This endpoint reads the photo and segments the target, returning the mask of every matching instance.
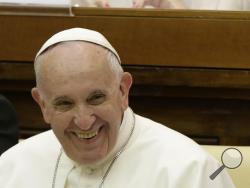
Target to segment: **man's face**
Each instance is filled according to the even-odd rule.
[[[41,86],[38,91],[36,88],[32,90],[32,95],[39,104],[42,110],[45,121],[50,124],[56,136],[62,145],[68,156],[75,161],[82,164],[86,164],[94,163],[106,156],[114,146],[116,142],[123,114],[128,105],[128,91],[132,81],[128,81],[118,80],[114,73],[110,69],[107,60],[106,52],[103,48],[90,43],[80,42],[68,42],[59,45],[50,50],[40,57],[40,63],[42,63],[40,68],[41,74]]]

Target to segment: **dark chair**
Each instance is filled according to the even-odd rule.
[[[4,96],[0,95],[0,155],[5,151],[14,145],[18,143],[19,128],[18,124],[18,120],[16,112],[13,106]]]

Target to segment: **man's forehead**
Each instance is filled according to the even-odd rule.
[[[66,74],[66,72],[75,74],[77,73],[89,71],[100,71],[104,72],[109,70],[108,55],[108,50],[100,46],[93,44],[80,41],[81,42],[72,41],[70,42],[65,42],[54,47],[50,49],[40,56],[38,58],[40,62],[40,67],[43,67],[43,70],[53,74],[54,76],[58,73]]]
[[[108,61],[108,55],[107,57],[108,50],[100,46],[91,43],[79,41],[72,41],[68,42],[64,42],[52,47],[38,57],[38,62],[40,65],[40,69],[44,75],[46,75],[50,77],[53,76],[53,80],[61,80],[68,79],[72,77],[88,75],[89,76],[95,76],[92,74],[110,74],[110,67]]]

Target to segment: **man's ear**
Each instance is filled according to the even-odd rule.
[[[44,101],[39,93],[38,89],[39,88],[36,87],[32,88],[31,93],[31,94],[33,98],[37,103],[39,105],[43,115],[43,117],[46,123],[49,123],[49,120],[47,110],[45,103],[45,101]]]
[[[133,80],[132,75],[130,73],[126,72],[124,72],[121,79],[120,85],[120,89],[122,97],[122,106],[123,110],[126,110],[129,105],[128,99],[130,87],[131,87]]]

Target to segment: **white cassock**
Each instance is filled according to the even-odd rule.
[[[135,128],[131,137],[124,150],[114,163],[104,181],[103,187],[106,188],[234,188],[231,179],[224,169],[214,180],[210,180],[209,176],[219,167],[218,163],[196,143],[179,133],[153,121],[135,114]],[[120,130],[117,144],[108,156],[97,164],[90,166],[82,166],[69,159],[64,152],[60,157],[57,170],[55,170],[61,147],[52,131],[48,131],[23,141],[6,152],[0,158],[0,184],[1,188],[51,188],[54,178],[55,188],[98,188],[101,180],[115,154],[122,146],[129,136],[133,126],[133,113],[131,109],[126,109]]]

